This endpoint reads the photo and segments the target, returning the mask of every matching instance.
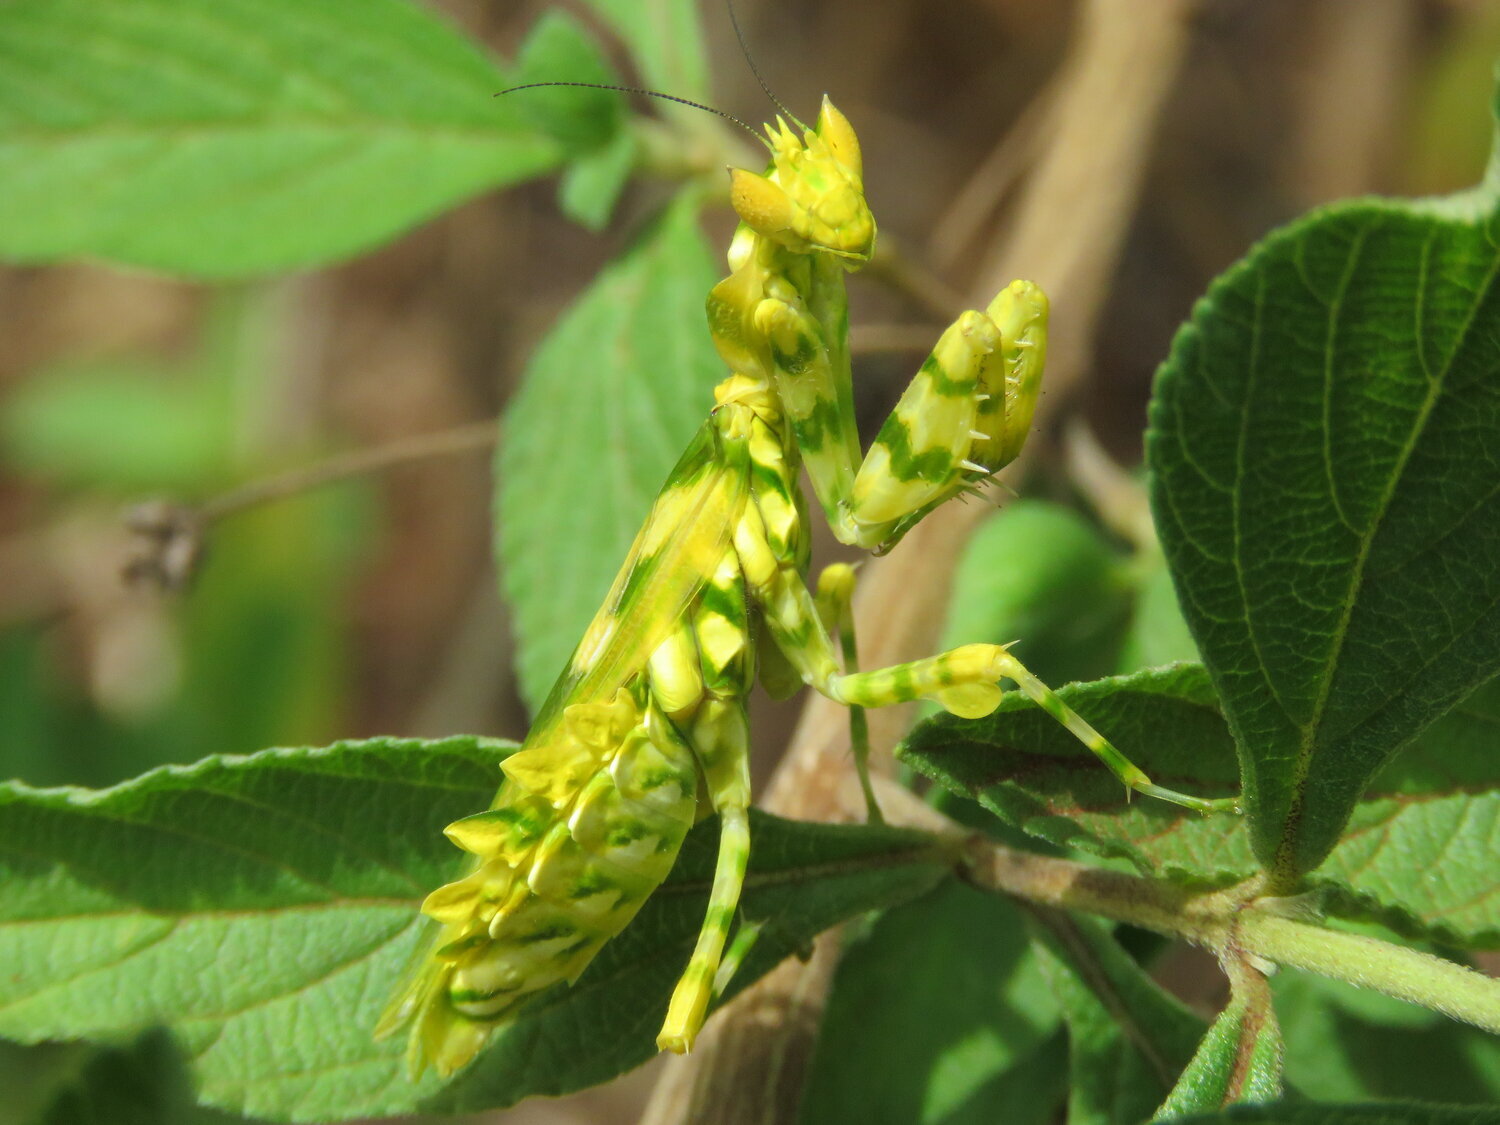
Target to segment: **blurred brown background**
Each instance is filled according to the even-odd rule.
[[[508,676],[508,636],[490,553],[490,473],[486,450],[435,458],[236,515],[214,528],[199,580],[182,596],[126,587],[118,577],[132,550],[119,515],[127,504],[155,494],[193,502],[281,469],[499,414],[535,342],[663,195],[662,185],[637,184],[607,234],[593,235],[560,219],[546,181],[472,201],[376,253],[326,273],[213,289],[87,265],[0,272],[0,769],[36,784],[106,784],[162,762],[371,734],[522,733],[526,723]],[[1051,413],[1079,412],[1121,463],[1137,462],[1150,376],[1205,284],[1270,228],[1323,201],[1366,192],[1417,194],[1452,191],[1476,181],[1488,149],[1490,73],[1500,47],[1500,3],[1482,0],[1171,0],[1189,22],[1180,61],[1144,149],[1140,197],[1116,218],[1121,249],[1082,368]],[[871,206],[904,259],[936,275],[927,293],[965,292],[1010,224],[1068,76],[1058,68],[1074,40],[1081,5],[1061,0],[738,0],[740,22],[766,82],[795,110],[830,92],[862,133]],[[939,326],[936,313],[875,277],[852,283],[862,420],[881,417]],[[719,4],[704,6],[717,105],[755,122],[769,112]],[[506,59],[548,3],[445,0],[436,6]],[[633,1120],[650,1076],[635,1075],[620,1087],[496,1116],[526,1122]],[[769,757],[782,742],[789,711],[764,733]],[[722,246],[732,225],[723,212],[709,233]],[[1143,9],[1170,0],[1102,0]],[[565,5],[597,30],[586,7]]]

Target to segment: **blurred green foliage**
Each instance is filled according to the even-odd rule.
[[[38,784],[109,784],[158,764],[195,761],[207,750],[245,754],[268,745],[324,742],[336,736],[344,722],[349,671],[348,620],[343,605],[374,542],[369,484],[349,483],[232,515],[213,529],[201,568],[183,597],[164,600],[148,591],[101,590],[98,603],[75,604],[70,613],[0,633],[0,659],[10,674],[0,679],[0,772]],[[277,410],[284,390],[273,376],[277,303],[269,288],[229,290],[215,301],[198,347],[183,361],[92,362],[41,373],[0,404],[0,435],[9,468],[56,490],[58,523],[76,525],[85,550],[104,548],[108,528],[129,500],[148,495],[201,496],[308,456],[317,448],[280,449],[254,423]],[[95,678],[76,674],[78,661],[92,669]],[[120,582],[123,576],[105,571],[101,583]]]
[[[712,849],[703,843],[585,987],[538,1015],[551,1046],[539,1056],[519,1040],[446,1089],[405,1085],[392,1047],[366,1037],[418,898],[452,863],[437,827],[488,798],[497,748],[469,741],[337,744],[360,720],[359,650],[348,606],[390,527],[370,482],[340,484],[237,513],[211,526],[201,567],[180,598],[127,595],[98,567],[123,504],[157,492],[191,502],[343,449],[340,436],[283,422],[300,408],[277,356],[290,328],[282,282],[243,279],[336,265],[477,194],[556,172],[560,212],[595,232],[626,210],[624,250],[537,350],[507,423],[497,520],[517,620],[523,688],[536,699],[600,598],[661,475],[702,410],[717,365],[698,311],[712,271],[698,223],[734,147],[717,118],[676,104],[643,118],[620,95],[572,88],[494,99],[509,82],[632,82],[711,101],[709,58],[693,0],[588,0],[589,15],[544,11],[506,66],[426,7],[403,0],[10,0],[0,17],[0,252],[27,266],[96,259],[220,283],[198,296],[198,342],[185,354],[67,355],[25,374],[0,402],[0,460],[26,504],[44,508],[67,597],[0,625],[0,773],[36,785],[107,786],[160,765],[289,745],[300,749],[183,774],[158,773],[106,796],[5,789],[16,818],[53,813],[65,828],[11,844],[13,898],[0,925],[19,983],[42,961],[74,1005],[36,1034],[88,1034],[90,1043],[0,1048],[0,1124],[144,1121],[207,1125],[235,1118],[194,1106],[191,1086],[279,1119],[495,1105],[590,1084],[650,1053],[648,1013],[695,929]],[[1208,1038],[1100,925],[1044,933],[1003,900],[946,882],[861,928],[840,970],[809,1088],[805,1121],[967,1122],[1135,1122],[1171,1095],[1173,1113],[1218,1106],[1247,1004],[1239,996]],[[1144,670],[1200,658],[1177,594],[1188,589],[1201,640],[1213,589],[1180,562],[1194,534],[1175,528],[1177,581],[1156,541],[1122,542],[1087,497],[1013,503],[983,527],[962,559],[946,643],[1009,642],[1047,681],[1094,680],[1068,694],[1145,763],[1160,753],[1186,774],[1228,777],[1231,738],[1203,669]],[[1387,846],[1374,858],[1349,840],[1317,874],[1348,918],[1382,917],[1403,933],[1487,947],[1497,931],[1479,828],[1493,798],[1493,709],[1483,687],[1433,725],[1400,771],[1382,776],[1352,822]],[[1056,790],[1073,802],[1078,747],[1034,710],[1010,704],[990,722],[926,724],[911,746],[955,792],[980,798],[964,817],[1016,847],[1122,856],[1189,884],[1223,883],[1255,869],[1242,825],[1158,821],[1090,761],[1088,784],[1110,791],[1080,814],[1045,803]],[[1313,1099],[1500,1100],[1495,1044],[1423,1011],[1293,977],[1276,982],[1290,1087]],[[839,918],[932,889],[941,865],[872,829],[840,832],[764,822],[750,906],[772,914],[773,929],[737,985]],[[1417,190],[1448,188],[1478,166],[1490,131],[1476,112],[1500,38],[1493,7],[1429,61],[1407,126],[1405,179]],[[161,988],[133,962],[141,927],[199,924],[218,941],[264,932],[270,953],[229,963],[187,935],[182,946],[218,971]],[[179,1024],[179,1036],[102,1030],[61,948],[102,979],[112,1000]],[[268,988],[213,1057],[188,1007],[213,1008],[260,984]],[[175,842],[194,817],[235,824],[224,875]],[[640,172],[671,200],[655,223],[620,205]],[[1196,316],[1212,332],[1254,278],[1241,269]],[[1405,255],[1376,304],[1410,308],[1419,256]],[[88,836],[101,803],[120,815],[97,839],[155,838],[151,862]],[[1047,759],[1020,784],[994,779],[996,751]],[[344,1088],[305,1073],[310,1058],[363,1067]],[[312,885],[337,913],[321,932],[299,915]],[[1486,265],[1479,227],[1459,232],[1459,265]],[[244,878],[234,849],[262,832],[273,843]],[[1261,1054],[1250,1099],[1276,1087],[1280,1061]],[[1395,1104],[1347,1119],[1418,1122],[1424,1112]],[[286,801],[254,805],[282,769],[297,777]],[[1485,524],[1460,558],[1486,581]],[[1205,393],[1178,353],[1167,389]],[[1332,332],[1288,329],[1277,359]],[[1481,337],[1497,313],[1481,286],[1474,310]],[[1281,443],[1264,441],[1270,474],[1288,473]],[[234,928],[217,915],[231,899],[255,918]],[[87,928],[113,909],[131,918],[113,930]],[[1368,680],[1420,691],[1421,675]],[[1254,532],[1271,542],[1279,500]],[[1288,548],[1282,574],[1312,570]],[[214,811],[229,798],[245,801],[235,820]],[[1199,430],[1220,454],[1233,434]],[[275,967],[286,995],[254,976]],[[370,885],[388,898],[361,914]],[[56,946],[27,927],[56,924]],[[1158,474],[1188,471],[1167,452]]]

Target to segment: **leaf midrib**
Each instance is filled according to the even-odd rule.
[[[1246,620],[1264,682],[1300,735],[1290,777],[1290,797],[1277,850],[1271,866],[1274,880],[1293,881],[1300,876],[1293,853],[1296,825],[1300,822],[1313,755],[1317,747],[1321,723],[1331,695],[1332,685],[1364,576],[1370,549],[1384,522],[1410,456],[1418,444],[1457,356],[1463,351],[1479,309],[1484,305],[1500,269],[1500,255],[1492,255],[1488,271],[1475,291],[1452,346],[1435,376],[1426,371],[1425,352],[1423,366],[1429,388],[1390,472],[1366,533],[1358,536],[1358,546],[1342,608],[1311,715],[1305,724],[1297,722],[1277,693],[1254,636],[1248,612]],[[1350,261],[1328,313],[1332,336],[1340,305],[1358,257],[1370,235],[1386,226],[1393,216],[1383,214],[1378,221],[1361,231],[1350,251]],[[1435,223],[1422,248],[1424,268],[1417,294],[1419,322],[1425,308],[1427,257],[1442,225]],[[1252,336],[1252,350],[1258,361],[1263,322],[1258,305]],[[1243,593],[1244,588],[1237,520],[1235,566]],[[1246,418],[1241,419],[1241,450],[1246,436]],[[1325,377],[1325,409],[1330,388]],[[1237,517],[1239,488],[1235,489]]]

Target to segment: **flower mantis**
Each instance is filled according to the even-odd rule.
[[[731,201],[741,221],[728,252],[729,274],[707,297],[709,329],[730,374],[715,390],[713,408],[660,491],[605,600],[554,686],[519,751],[502,763],[506,781],[490,809],[450,824],[446,834],[472,858],[465,875],[430,894],[422,906],[439,930],[383,1017],[377,1035],[410,1027],[410,1067],[449,1073],[473,1059],[491,1034],[543,989],[576,979],[606,941],[620,932],[670,871],[685,833],[709,809],[719,817],[720,848],[706,916],[657,1038],[662,1049],[686,1052],[703,1023],[731,931],[750,850],[747,696],[755,681],[795,678],[853,709],[927,698],[962,716],[983,716],[998,707],[1006,679],[1066,726],[1131,789],[1207,813],[1228,804],[1159,788],[1000,645],[974,644],[894,667],[856,671],[847,628],[853,571],[837,564],[809,587],[810,517],[797,480],[804,467],[825,518],[841,542],[884,552],[935,506],[984,482],[1018,455],[1030,427],[1045,359],[1048,301],[1035,284],[1013,281],[983,310],[966,311],[946,330],[865,454],[855,429],[843,274],[869,261],[877,230],[864,196],[859,142],[847,119],[825,98],[814,128],[778,117],[763,137],[771,158],[767,174],[732,169]]]

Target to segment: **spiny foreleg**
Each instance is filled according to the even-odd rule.
[[[1029,433],[1045,358],[1048,303],[1040,288],[1018,280],[1005,288],[984,311],[967,310],[945,331],[877,435],[854,479],[850,494],[840,503],[833,529],[841,541],[883,553],[936,506],[986,480],[1016,457]]]

